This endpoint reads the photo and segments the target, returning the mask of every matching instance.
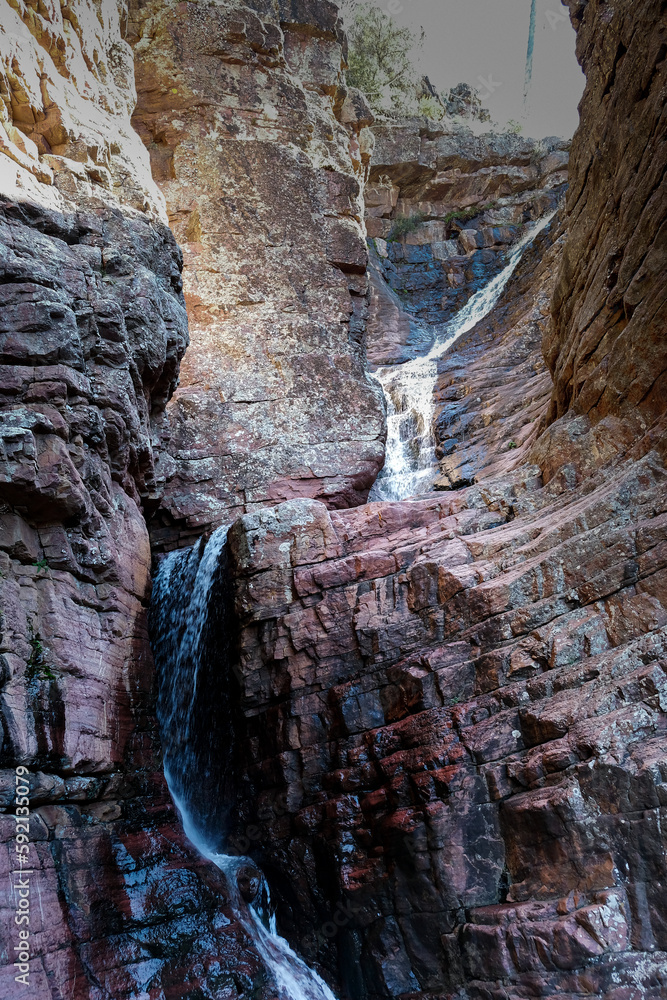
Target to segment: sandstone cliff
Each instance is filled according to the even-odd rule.
[[[514,409],[531,381],[531,358],[539,336],[554,379],[553,402],[541,368],[527,417],[542,417],[530,429],[517,411],[512,431],[529,459],[508,475],[499,433],[477,413],[473,429],[485,455],[457,443],[461,468],[471,464],[478,485],[429,499],[330,512],[314,501],[297,501],[240,518],[230,532],[240,635],[242,702],[245,718],[245,780],[239,827],[258,821],[258,803],[285,794],[290,816],[263,825],[256,855],[281,891],[280,923],[311,957],[326,961],[352,996],[434,995],[451,998],[667,996],[664,824],[667,732],[667,587],[664,350],[665,339],[664,168],[665,19],[658,3],[573,2],[569,4],[588,81],[572,150],[568,207],[572,215],[548,323],[543,300],[553,276],[538,273],[537,300],[504,304],[499,315],[517,328],[518,338],[490,323],[442,365],[440,395],[496,390],[484,360],[505,366],[514,346],[522,352]]]
[[[384,415],[382,396],[364,372],[367,287],[362,191],[372,144],[371,115],[360,95],[346,92],[341,67],[347,47],[336,5],[325,0],[281,0],[277,3],[135,3],[131,29],[137,58],[138,105],[132,119],[151,152],[154,173],[166,197],[171,225],[185,255],[184,279],[192,344],[181,370],[180,386],[168,410],[168,457],[163,465],[164,497],[152,534],[159,546],[187,545],[207,528],[230,522],[243,511],[299,496],[319,498],[333,508],[362,504],[383,461]]]

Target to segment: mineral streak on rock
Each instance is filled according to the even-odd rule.
[[[346,44],[336,6],[327,0],[252,4],[235,1],[215,4],[159,1],[133,7],[131,29],[137,60],[138,103],[133,120],[150,151],[154,173],[166,197],[171,225],[185,255],[184,281],[192,344],[183,363],[179,388],[167,411],[168,457],[164,467],[165,495],[151,532],[157,546],[187,545],[212,525],[226,524],[245,511],[300,496],[320,498],[331,508],[362,504],[383,461],[384,409],[381,393],[364,371],[367,284],[362,192],[372,146],[371,115],[360,93],[346,91],[341,70]]]

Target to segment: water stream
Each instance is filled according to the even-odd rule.
[[[430,490],[438,474],[432,425],[434,410],[433,396],[437,375],[437,360],[453,343],[479,323],[495,306],[518,264],[526,248],[554,217],[555,210],[531,225],[520,241],[513,247],[506,267],[470,299],[451,321],[444,326],[428,354],[401,364],[379,368],[373,375],[381,383],[387,403],[388,429],[385,464],[369,495],[369,500],[402,500]]]
[[[197,851],[224,872],[229,886],[231,905],[276,984],[272,995],[281,1000],[336,1000],[325,981],[305,964],[277,932],[267,882],[250,859],[224,854],[224,834],[233,799],[231,792],[234,741],[230,691],[229,650],[225,636],[226,590],[224,585],[226,528],[220,528],[204,543],[170,554],[164,559],[155,578],[151,614],[151,636],[159,683],[158,708],[166,780],[183,824],[185,834]],[[238,879],[242,867],[256,872],[261,880],[260,889],[250,903],[243,898]]]
[[[159,681],[158,712],[164,755],[165,775],[187,837],[197,850],[226,874],[233,908],[272,977],[278,1000],[336,1000],[326,983],[302,961],[277,932],[267,882],[250,859],[224,853],[225,837],[233,804],[234,765],[233,688],[227,621],[229,596],[225,585],[227,528],[219,528],[207,541],[166,556],[155,578],[151,614],[151,637]],[[389,430],[386,464],[371,494],[371,499],[403,499],[429,489],[437,474],[432,427],[434,386],[437,374],[437,357],[492,310],[521,258],[524,249],[549,222],[551,215],[534,224],[512,251],[508,264],[485,288],[478,292],[446,327],[426,356],[376,372],[387,397]],[[249,896],[242,888],[243,869],[251,872],[259,889]]]

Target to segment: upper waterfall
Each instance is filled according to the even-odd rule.
[[[437,359],[463,335],[468,332],[494,308],[517,266],[526,248],[549,223],[555,214],[555,209],[534,223],[513,248],[506,267],[471,298],[453,319],[444,326],[427,355],[401,364],[379,368],[374,374],[382,387],[387,401],[388,427],[385,464],[369,495],[369,500],[401,500],[430,490],[438,474],[432,425],[433,415],[433,394],[437,373]]]

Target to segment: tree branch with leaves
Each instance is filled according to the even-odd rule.
[[[407,28],[397,26],[389,16],[369,2],[355,3],[344,4],[349,42],[349,52],[347,76],[348,85],[362,90],[374,108],[379,111],[393,111],[404,112],[413,110],[416,88],[419,76],[413,62],[413,53],[421,45],[424,35],[423,30],[420,37]]]

